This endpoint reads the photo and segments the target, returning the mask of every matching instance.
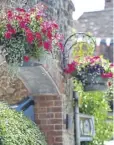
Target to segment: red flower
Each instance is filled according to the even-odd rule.
[[[11,30],[10,28],[10,32],[13,34],[16,34],[16,30],[13,28]]]
[[[52,35],[51,31],[48,31],[47,33],[47,37],[50,39],[52,39]]]
[[[53,28],[58,29],[58,23],[57,25],[54,21],[52,24],[52,26]]]
[[[28,62],[30,58],[28,56],[24,56],[24,58],[23,58],[25,62]]]
[[[22,19],[22,16],[18,16],[20,15],[14,17],[17,19],[15,20],[22,21],[23,17]]]
[[[10,20],[13,16],[12,10],[11,12],[10,9],[7,13],[8,20],[9,18]]]
[[[42,39],[42,37],[40,33],[39,32],[35,32],[37,33],[35,34],[37,39],[40,40]]]
[[[95,56],[92,58],[96,60],[100,58],[99,56]]]
[[[7,31],[7,33],[6,31],[4,35],[6,39],[10,39],[12,35],[13,34],[9,31]]]
[[[64,73],[71,73],[75,71],[76,69],[76,67],[77,63],[73,61],[70,65],[69,63],[67,67],[64,71],[66,72]]]
[[[104,78],[112,78],[113,77],[113,73],[109,72],[111,73],[103,73],[101,76]]]
[[[64,49],[64,47],[62,43],[60,42],[58,42],[58,46],[62,52]]]
[[[40,20],[42,17],[39,15],[37,15],[36,18],[36,20]]]
[[[41,41],[38,42],[38,47],[41,47],[43,44],[43,42]]]
[[[27,25],[25,21],[21,21],[20,23],[19,21],[19,26],[22,28],[26,28]]]
[[[24,9],[20,8],[16,8],[17,11],[20,12],[26,12]]]
[[[9,22],[6,26],[8,30],[12,29],[11,23],[10,25]]]
[[[8,30],[11,34],[16,34],[16,30],[10,25],[12,24],[8,24],[6,25]]]
[[[29,29],[27,29],[26,32],[26,38],[29,44],[30,43],[31,44],[33,42],[34,38],[33,32]]]
[[[51,51],[52,49],[51,41],[44,41],[43,45],[44,47],[47,51]]]
[[[46,29],[42,28],[41,31],[43,34],[46,34]]]

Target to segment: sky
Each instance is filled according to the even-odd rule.
[[[83,13],[84,12],[95,11],[99,10],[103,10],[104,8],[104,0],[72,0],[75,6],[76,11],[75,11],[73,15],[73,19],[78,19]]]

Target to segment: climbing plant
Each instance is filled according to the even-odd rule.
[[[90,145],[104,145],[104,141],[109,140],[112,138],[113,130],[113,125],[112,121],[107,121],[108,119],[108,111],[110,111],[110,107],[108,102],[108,98],[110,98],[110,97],[109,93],[105,92],[97,92],[99,91],[91,92],[84,92],[82,89],[81,83],[79,84],[75,79],[74,82],[75,89],[78,93],[80,98],[80,113],[88,114],[89,115],[93,115],[95,119],[95,135],[93,141],[88,143]]]

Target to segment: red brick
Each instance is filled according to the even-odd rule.
[[[38,117],[39,119],[43,119],[54,118],[54,114],[52,113],[44,113],[40,114],[39,112]]]
[[[63,141],[62,137],[56,137],[54,140],[55,142],[60,143]]]
[[[54,101],[54,106],[62,106],[62,101],[60,100],[58,101]]]
[[[62,124],[62,119],[51,119],[46,122],[49,124]]]
[[[47,134],[49,134],[49,135],[54,137],[55,136],[62,136],[62,131],[48,131]]]
[[[36,124],[40,125],[44,125],[42,124],[46,125],[47,124],[47,120],[36,120],[38,119],[35,120]]]
[[[43,113],[47,112],[47,108],[40,107],[42,108],[38,107],[36,108],[35,109],[35,113]]]
[[[40,125],[40,128],[47,132],[47,131],[51,131],[54,130],[54,125]]]
[[[47,112],[61,112],[62,110],[62,108],[60,107],[49,107],[51,108],[47,108]]]
[[[49,107],[54,105],[54,102],[52,101],[40,101],[38,105],[41,107]]]
[[[60,97],[58,96],[51,95],[53,96],[47,96],[46,100],[60,100]]]
[[[63,143],[55,143],[52,145],[63,145]]]
[[[55,130],[62,130],[62,125],[55,125]]]
[[[52,135],[48,134],[47,135],[47,140],[45,141],[47,141],[49,145],[53,145],[54,143],[54,137]]]
[[[62,113],[55,113],[54,116],[55,114],[55,118],[62,118]]]

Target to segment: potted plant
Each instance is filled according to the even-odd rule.
[[[82,83],[85,92],[86,91],[105,90],[107,87],[107,83],[108,79],[113,77],[113,64],[112,64],[107,60],[102,57],[104,56],[89,56],[85,57],[77,57],[72,63],[68,64],[64,71],[65,71],[65,73],[69,74],[73,77],[74,77],[79,81]]]
[[[4,13],[3,17],[1,18],[0,27],[0,35],[1,45],[3,45],[2,50],[2,54],[5,54],[5,58],[7,63],[10,65],[16,64],[23,65],[23,62],[27,63],[32,58],[39,60],[42,58],[43,54],[51,54],[56,51],[59,50],[58,48],[63,51],[63,47],[61,42],[62,40],[62,35],[58,33],[58,26],[55,21],[51,21],[46,19],[45,10],[46,12],[46,7],[41,4],[39,4],[27,11],[23,9],[19,8],[17,8],[13,10],[8,10],[8,11]]]

